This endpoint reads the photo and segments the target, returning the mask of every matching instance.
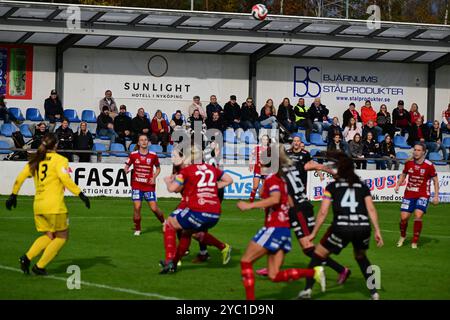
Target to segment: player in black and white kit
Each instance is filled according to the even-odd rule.
[[[306,238],[312,231],[315,225],[315,222],[313,206],[306,196],[306,186],[301,178],[302,176],[306,176],[307,171],[324,171],[330,173],[334,172],[326,166],[317,163],[309,158],[308,162],[304,163],[301,161],[291,161],[291,165],[282,167],[283,177],[287,184],[290,204],[289,215],[291,228],[294,232],[305,255],[312,259],[315,247],[314,243]],[[335,270],[338,274],[338,284],[342,284],[347,280],[351,273],[349,269],[341,265],[331,258],[326,258],[326,265]],[[256,273],[264,276],[267,270],[261,269]],[[284,147],[280,147],[280,153],[284,152]],[[290,153],[286,152],[287,156]]]
[[[312,160],[310,153],[306,150],[304,149],[304,145],[299,135],[293,135],[293,141],[292,139],[291,149],[290,149],[286,152],[288,156],[293,162],[294,165],[304,165]],[[307,173],[305,169],[301,174],[301,179],[305,187],[307,184]]]
[[[324,222],[328,213],[328,209],[332,205],[334,216],[332,224],[321,240],[319,244],[315,247],[314,254],[309,265],[310,268],[321,265],[324,263],[331,253],[338,254],[351,242],[354,250],[354,256],[366,280],[371,276],[368,269],[371,264],[366,255],[366,251],[369,247],[371,232],[370,220],[375,230],[375,238],[378,248],[382,246],[383,242],[378,223],[378,216],[372,200],[369,188],[359,178],[354,171],[354,165],[352,160],[343,153],[337,152],[327,154],[330,159],[335,159],[337,166],[337,172],[335,175],[335,181],[330,183],[325,190],[321,206],[317,218],[316,224],[311,234],[305,238],[311,242],[317,235],[320,228]],[[307,280],[307,285],[305,289],[299,293],[299,298],[310,298],[314,281]],[[379,298],[376,288],[370,286],[369,291],[373,300],[378,300]]]

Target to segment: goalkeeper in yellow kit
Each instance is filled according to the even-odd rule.
[[[30,263],[32,259],[43,253],[39,261],[33,266],[32,271],[37,275],[47,275],[45,268],[53,259],[68,239],[68,219],[67,210],[64,200],[64,188],[70,190],[73,194],[78,195],[85,204],[87,208],[90,208],[90,203],[88,198],[82,193],[80,189],[72,180],[69,174],[68,159],[56,153],[57,143],[56,138],[52,135],[46,135],[42,140],[42,142],[37,151],[18,176],[14,184],[12,193],[6,202],[6,206],[8,210],[17,205],[17,195],[24,181],[28,178],[33,177],[36,191],[33,206],[36,230],[45,234],[36,239],[26,254],[19,258],[21,268],[25,274],[29,274]]]

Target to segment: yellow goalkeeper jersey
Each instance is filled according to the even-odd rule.
[[[44,214],[56,214],[67,213],[67,208],[64,201],[64,190],[66,188],[74,194],[77,195],[81,192],[80,188],[74,183],[69,174],[68,159],[54,152],[48,152],[45,159],[39,163],[38,169],[33,177],[36,191],[35,194],[33,207],[35,215]],[[31,174],[29,164],[27,164],[16,179],[13,189],[13,194],[18,194],[23,183],[27,178],[31,178]]]

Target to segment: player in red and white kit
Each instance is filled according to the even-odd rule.
[[[267,135],[263,135],[261,138],[261,144],[255,147],[250,159],[250,165],[249,170],[254,173],[253,181],[253,185],[249,200],[253,202],[255,198],[260,182],[260,180],[265,178],[265,175],[261,173],[261,160],[268,151],[270,147],[271,143],[271,138]]]
[[[169,176],[164,179],[169,192],[183,192],[183,197],[188,207],[184,208],[181,212],[173,212],[166,221],[164,231],[164,243],[166,254],[166,259],[160,262],[162,269],[160,273],[172,273],[176,271],[176,266],[178,261],[181,257],[177,252],[184,254],[189,247],[191,235],[196,232],[205,231],[215,226],[219,220],[221,211],[221,204],[218,195],[218,189],[223,188],[233,182],[232,178],[219,169],[209,164],[202,163],[202,151],[198,148],[194,148],[192,156],[194,163],[182,168],[176,178]],[[176,231],[183,230],[179,248],[176,248]]]
[[[290,162],[284,152],[280,150],[280,169],[276,173],[268,175],[263,184],[261,192],[261,200],[256,202],[250,203],[242,201],[238,202],[237,206],[241,211],[260,208],[265,210],[265,224],[253,238],[241,259],[241,272],[243,283],[246,293],[246,300],[255,300],[255,288],[254,290],[255,279],[253,269],[253,264],[263,256],[268,255],[268,277],[274,282],[286,282],[303,278],[313,278],[321,284],[323,292],[325,289],[325,281],[324,268],[320,266],[310,269],[302,269],[296,268],[280,270],[285,254],[291,250],[291,238],[289,214],[289,201],[287,185],[282,177],[282,166]],[[263,173],[267,167],[263,165]]]
[[[422,228],[422,217],[426,212],[430,196],[430,183],[433,179],[434,187],[434,191],[433,204],[437,205],[439,201],[439,184],[437,174],[434,166],[430,161],[425,159],[426,151],[425,144],[419,143],[414,146],[413,156],[413,160],[406,162],[402,173],[394,192],[398,192],[399,188],[403,183],[408,175],[408,181],[401,206],[401,213],[400,230],[401,236],[396,247],[402,247],[406,238],[406,233],[408,222],[410,216],[413,211],[415,216],[414,223],[414,232],[411,247],[416,250]]]
[[[163,212],[158,207],[156,203],[157,199],[155,191],[155,181],[160,172],[160,167],[159,160],[156,154],[148,150],[148,137],[142,133],[139,137],[137,146],[138,150],[131,152],[126,162],[125,169],[126,174],[130,171],[130,167],[133,166],[131,181],[132,193],[132,198],[134,205],[134,215],[133,219],[135,227],[135,236],[139,236],[141,233],[141,216],[142,200],[144,199],[148,204],[152,211],[161,223],[165,221]],[[154,173],[154,167],[156,168]]]

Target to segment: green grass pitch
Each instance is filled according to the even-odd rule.
[[[18,271],[18,257],[24,253],[38,235],[34,227],[31,197],[19,196],[17,208],[10,212],[3,208],[6,197],[0,197],[2,208],[0,212],[0,299],[154,299],[169,298],[192,299],[245,299],[245,294],[241,282],[239,260],[251,238],[263,224],[264,216],[262,211],[241,212],[236,208],[234,200],[225,200],[223,204],[223,215],[217,226],[212,229],[212,234],[233,246],[232,261],[226,266],[222,266],[220,251],[210,247],[211,261],[200,265],[190,262],[198,251],[198,245],[194,240],[191,246],[191,254],[184,259],[182,266],[176,274],[159,275],[158,261],[164,257],[162,227],[147,207],[143,209],[143,235],[134,238],[132,228],[132,205],[130,199],[106,198],[93,198],[91,210],[86,210],[78,198],[66,198],[70,214],[70,240],[47,269],[51,277],[26,276]],[[384,248],[376,248],[373,238],[368,253],[370,261],[381,268],[381,287],[380,294],[382,299],[450,299],[450,204],[431,205],[426,215],[419,249],[411,250],[409,241],[402,249],[394,247],[398,238],[399,203],[377,203],[377,207],[385,244]],[[369,296],[359,269],[352,256],[352,251],[350,247],[334,258],[351,268],[353,272],[347,283],[341,287],[336,284],[337,273],[326,267],[328,289],[326,293],[320,293],[317,285],[314,289],[314,299],[368,299]],[[256,299],[293,299],[304,285],[304,280],[287,283],[272,283],[267,279],[256,277]],[[293,238],[293,249],[287,256],[283,267],[307,267],[308,260],[301,251],[295,238]],[[68,290],[65,280],[70,276],[66,271],[69,265],[78,265],[81,270],[81,289]],[[176,199],[159,199],[158,204],[167,215],[178,204]],[[263,267],[267,261],[263,258],[255,264],[255,268]],[[412,235],[412,219],[407,234]]]

